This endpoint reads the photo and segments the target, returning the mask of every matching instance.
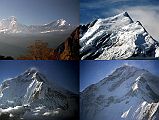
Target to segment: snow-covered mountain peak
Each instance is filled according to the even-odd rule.
[[[97,20],[102,22],[100,23],[104,23],[103,26],[105,24],[106,26],[106,23],[110,25],[114,25],[112,24],[115,23],[115,26],[121,27],[119,26],[123,27],[121,26],[126,25],[131,23],[134,21],[132,19],[127,12],[124,12],[122,13],[112,17],[99,19]]]
[[[158,87],[159,83],[159,77],[156,76],[150,73],[149,71],[132,66],[125,65],[116,69],[113,73],[97,83],[90,86],[85,89],[81,94],[81,118],[87,120],[91,119],[94,120],[101,120],[104,118],[106,118],[110,120],[123,120],[124,115],[125,119],[132,120],[146,120],[156,118],[158,118],[158,116],[156,117],[159,111],[158,112],[159,98],[159,91]],[[157,120],[159,119],[155,119],[153,120]]]
[[[17,21],[17,18],[15,16],[11,16],[9,19],[12,21]]]
[[[26,120],[32,119],[37,120],[42,120],[46,119],[50,120],[58,117],[63,119],[63,115],[64,117],[63,112],[67,114],[66,117],[69,117],[75,115],[74,111],[77,112],[78,110],[77,104],[78,98],[78,96],[67,90],[60,87],[56,85],[53,86],[47,82],[47,79],[38,71],[34,68],[30,68],[20,75],[14,78],[10,78],[9,80],[4,80],[0,86],[0,119],[1,117],[2,119],[1,114],[11,114],[15,117],[16,120],[20,120],[22,117]],[[23,109],[18,110],[19,107]],[[44,115],[47,113],[47,116]],[[21,111],[20,113],[18,112]],[[54,113],[56,112],[57,114]]]
[[[128,64],[124,64],[120,67],[116,69],[129,69],[133,68],[136,69],[140,69],[132,65]]]
[[[136,66],[128,65],[124,64],[124,65],[116,69],[115,70],[112,74],[113,75],[114,75],[118,74],[119,76],[124,74],[125,76],[127,74],[128,75],[137,71],[146,71],[146,70],[135,67]]]
[[[38,69],[33,67],[34,68],[30,68],[28,69],[23,73],[26,74],[28,73],[33,74],[39,72],[39,70]]]
[[[133,21],[129,14],[127,13],[129,12],[124,11],[126,12],[123,12],[119,14],[114,16],[115,17],[111,17],[109,18],[114,18],[114,21],[116,18],[116,20],[120,19],[127,18],[131,21],[129,22],[133,22]]]
[[[48,83],[48,81],[46,77],[40,72],[39,71],[37,68],[31,68],[27,69],[24,73],[19,76],[18,77],[18,78],[22,78],[23,81],[24,79],[27,80],[35,80],[41,82]]]
[[[126,12],[120,13],[127,17],[130,17],[128,13],[129,12],[124,11]]]
[[[9,21],[7,22],[11,21],[9,22],[13,21],[17,21],[17,18],[14,16],[10,16],[10,17],[6,19],[2,19],[1,22],[4,22]]]
[[[127,12],[124,12],[120,14],[115,16],[103,19],[99,19],[90,23],[90,24],[86,25],[82,25],[81,28],[80,33],[81,31],[80,38],[80,51],[81,59],[91,59],[102,60],[107,59],[105,60],[114,59],[135,59],[133,58],[139,59],[143,59],[147,58],[152,59],[157,59],[154,57],[158,56],[158,53],[159,43],[155,40],[149,34],[143,26],[139,21],[135,22],[130,17]]]
[[[66,20],[62,19],[58,19],[60,20],[57,20],[57,22],[59,26],[63,26],[66,25]]]
[[[128,70],[135,71],[144,71],[149,72],[145,69],[142,69],[138,67],[132,65],[126,64],[123,65],[115,70],[124,71],[122,70],[126,71]]]

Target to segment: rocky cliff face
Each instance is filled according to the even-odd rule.
[[[79,27],[77,27],[72,33],[65,41],[65,42],[60,45],[60,46],[55,49],[55,53],[56,52],[60,53],[59,58],[59,59],[64,60],[79,60]]]

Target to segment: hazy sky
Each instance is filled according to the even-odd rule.
[[[45,75],[47,79],[53,82],[51,83],[56,83],[63,87],[64,87],[72,91],[74,91],[77,93],[79,90],[79,71],[79,63],[76,61],[26,61],[15,61],[17,60],[11,61],[2,61],[4,60],[0,61],[0,83],[4,80],[8,78],[12,78],[16,77],[16,76],[21,74],[27,70],[28,69],[33,67],[38,69],[41,73]]]
[[[62,18],[68,21],[73,24],[79,24],[79,0],[0,0],[0,19],[2,19],[7,18],[11,16],[15,16],[20,22],[28,25],[37,24],[44,24],[50,22],[54,20],[60,19]]]
[[[81,24],[84,24],[89,22],[95,19],[100,18],[106,18],[112,16],[113,16],[122,12],[127,11],[131,17],[134,21],[140,21],[146,29],[153,37],[154,38],[159,41],[159,4],[159,0],[81,0],[80,3],[80,20]]]
[[[126,64],[135,66],[139,68],[145,69],[149,71],[155,75],[159,76],[159,69],[158,71],[159,65],[159,61],[157,60],[111,60],[107,61],[81,61],[80,64],[80,91],[84,90],[84,89],[90,85],[98,82],[104,78],[109,75],[117,68],[122,66]]]

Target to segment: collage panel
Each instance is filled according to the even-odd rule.
[[[158,72],[159,64],[159,60],[120,60],[98,61],[91,61],[80,61],[80,120],[158,120],[159,116],[159,70]]]
[[[0,58],[2,60],[59,60],[79,60],[79,27],[78,29],[79,23],[79,0],[11,0],[13,1],[7,0],[0,0]]]
[[[80,60],[117,60],[121,59],[140,60],[154,60],[159,59],[159,36],[158,31],[159,31],[157,26],[159,25],[158,18],[159,17],[158,10],[159,2],[156,0],[88,0],[80,0],[80,25],[81,23],[80,30]]]
[[[79,94],[78,96],[79,88],[79,65],[78,61],[21,61],[15,60],[13,61],[0,61],[0,116],[0,120],[58,120],[79,120]]]

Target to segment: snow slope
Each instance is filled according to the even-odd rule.
[[[15,19],[17,18],[13,16],[7,19],[2,19],[0,22],[0,33],[26,33],[24,34],[33,33],[47,33],[57,31],[62,31],[69,30],[73,28],[74,27],[70,25],[66,20],[62,19],[57,20],[49,23],[48,24],[40,25],[31,25],[29,26],[19,23],[17,19]]]
[[[94,84],[88,87],[83,91],[81,92],[80,101],[80,110],[81,120],[124,120],[158,120],[159,110],[159,87],[158,89],[159,83],[159,78],[150,73],[149,71],[142,69],[137,68],[132,66],[125,65],[117,69],[110,75],[105,78],[96,84]]]
[[[24,119],[42,119],[46,118],[48,119],[52,119],[56,116],[59,119],[58,117],[67,117],[71,119],[75,118],[75,113],[78,112],[78,96],[75,94],[56,85],[51,85],[45,76],[44,76],[39,72],[35,69],[31,68],[26,71],[22,74],[14,78],[12,78],[3,82],[0,87],[0,108],[3,108],[0,110],[0,114],[5,113],[12,114],[13,111],[16,115],[12,115],[15,117],[19,113],[14,112],[20,109],[24,110],[23,111],[16,119],[20,119],[21,116]],[[53,113],[57,113],[56,115]]]
[[[158,51],[159,47],[159,43],[151,37],[139,21],[135,22],[130,17],[127,12],[126,12],[116,15],[116,16],[104,19],[100,19],[96,20],[91,23],[90,24],[81,26],[80,43],[81,48],[80,49],[80,53],[81,59],[92,59],[101,60],[120,59],[156,59],[156,56],[157,58],[159,53]]]

